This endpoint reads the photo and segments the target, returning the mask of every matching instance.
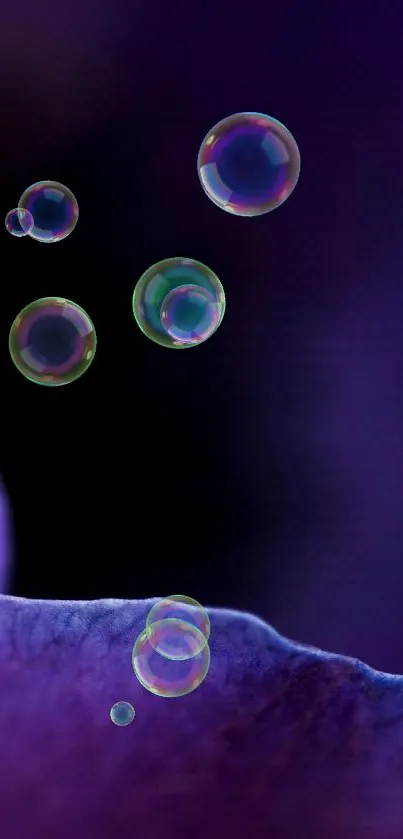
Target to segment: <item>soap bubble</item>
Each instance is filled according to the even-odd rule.
[[[205,341],[216,331],[222,320],[225,310],[225,296],[223,288],[217,276],[205,265],[195,260],[183,258],[170,258],[157,263],[148,268],[138,281],[133,294],[133,311],[137,324],[147,337],[162,346],[176,348],[186,348],[197,345]]]
[[[110,718],[113,723],[119,727],[123,727],[129,725],[133,720],[135,715],[135,711],[133,706],[129,702],[125,701],[117,701],[112,707],[110,711]]]
[[[54,181],[40,181],[30,186],[22,195],[18,204],[18,208],[28,210],[34,218],[34,224],[29,233],[30,237],[42,243],[51,243],[60,241],[68,236],[74,229],[78,220],[79,210],[77,201],[71,190],[62,184]],[[24,228],[24,220],[21,220],[22,225]]]
[[[201,185],[212,202],[226,211],[235,215],[247,217],[260,216],[277,208],[290,196],[298,181],[300,170],[300,153],[295,139],[284,125],[268,115],[251,112],[244,112],[231,115],[217,123],[204,138],[199,151],[197,165]]]
[[[133,647],[132,660],[134,672],[141,684],[150,692],[165,698],[174,698],[186,695],[198,688],[208,673],[210,662],[210,650],[202,634],[196,627],[176,619],[164,619],[149,625],[140,633]],[[190,654],[185,659],[169,658],[158,653],[155,648],[160,647],[165,648],[170,645],[174,650],[175,644],[169,641],[175,632],[180,634],[180,642],[182,646],[186,641]],[[194,643],[202,650],[194,656]]]
[[[80,377],[88,368],[93,360],[96,348],[96,335],[94,326],[86,313],[80,306],[66,299],[57,297],[50,297],[36,300],[24,308],[15,319],[10,330],[9,345],[11,357],[18,370],[29,380],[46,386],[57,386],[67,384]]]
[[[168,293],[161,306],[161,318],[164,329],[173,339],[183,343],[199,343],[207,338],[216,330],[220,317],[220,309],[216,302],[214,295],[205,288],[194,285],[182,285]]]
[[[5,220],[5,225],[8,232],[16,237],[20,237],[27,236],[33,228],[34,222],[33,216],[29,211],[24,209],[14,208],[7,213]]]
[[[158,601],[151,609],[147,616],[146,628],[154,623],[166,619],[178,619],[184,627],[183,636],[176,626],[174,632],[168,632],[162,633],[150,632],[150,643],[159,654],[172,659],[185,660],[192,655],[199,654],[208,642],[210,634],[210,620],[207,612],[198,601],[185,595],[172,595]],[[186,628],[189,624],[199,630],[197,636]]]
[[[150,643],[154,650],[161,655],[166,658],[177,661],[185,661],[199,654],[206,645],[207,641],[204,636],[200,638],[199,631],[195,632],[196,626],[178,618],[167,618],[158,620],[153,623],[148,623],[146,626]]]

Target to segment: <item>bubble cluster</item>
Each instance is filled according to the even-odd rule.
[[[113,723],[117,726],[122,727],[129,725],[133,720],[135,716],[135,711],[133,706],[129,702],[125,701],[119,701],[114,704],[110,710],[110,718]]]
[[[79,305],[58,296],[38,299],[25,307],[16,317],[11,328],[9,338],[9,348],[11,357],[18,370],[29,380],[46,386],[58,386],[70,383],[80,377],[88,368],[93,360],[96,348],[96,335],[94,326],[86,313]]]
[[[218,277],[205,265],[195,260],[183,258],[170,258],[157,263],[148,268],[139,280],[133,293],[133,311],[137,324],[146,336],[161,346],[176,348],[186,348],[197,345],[207,340],[217,329],[223,318],[225,310],[225,297],[224,290]]]
[[[35,183],[25,190],[18,203],[18,210],[27,210],[34,219],[34,224],[28,232],[31,238],[43,243],[53,243],[65,239],[74,229],[78,221],[79,211],[77,200],[69,188],[58,182],[46,180]],[[25,230],[24,220],[22,219],[21,223]]]
[[[197,165],[200,182],[206,194],[215,205],[232,214],[247,217],[260,216],[277,208],[290,196],[298,181],[300,169],[300,153],[294,137],[284,125],[272,117],[260,113],[244,112],[234,114],[222,120],[213,127],[204,138],[199,151]]]
[[[210,650],[203,635],[197,627],[186,622],[174,618],[160,620],[150,624],[140,633],[133,647],[132,660],[134,672],[142,686],[152,693],[165,698],[181,697],[190,693],[199,687],[208,673],[210,662]],[[168,650],[173,651],[174,657],[167,657]],[[156,650],[166,650],[165,656]],[[181,650],[180,657],[177,657],[177,649]],[[178,644],[174,639],[178,634]],[[185,659],[186,649],[188,653]]]
[[[5,218],[5,227],[10,234],[16,237],[20,237],[27,236],[33,228],[34,222],[33,216],[28,210],[24,209],[14,208],[8,212]]]
[[[210,634],[210,621],[206,609],[196,600],[185,595],[171,595],[156,602],[149,612],[146,622],[146,628],[158,621],[176,619],[181,624],[174,624],[172,632],[167,631],[163,633],[150,632],[149,640],[154,649],[162,655],[173,659],[182,660],[190,657],[189,650],[194,655],[198,654],[208,642]],[[187,631],[187,624],[199,630],[198,635]]]

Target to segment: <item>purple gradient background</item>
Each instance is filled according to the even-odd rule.
[[[245,609],[261,616],[286,636],[364,661],[390,673],[403,673],[402,551],[403,547],[402,238],[403,144],[401,9],[375,2],[361,10],[341,2],[275,5],[184,2],[178,4],[80,1],[52,8],[43,0],[34,5],[23,0],[3,12],[0,39],[0,99],[4,122],[0,142],[4,168],[0,176],[5,214],[28,184],[47,176],[66,182],[79,199],[80,221],[71,239],[47,249],[34,242],[4,241],[4,265],[12,265],[0,315],[3,337],[21,306],[43,294],[64,294],[84,307],[97,327],[100,348],[90,377],[52,397],[18,379],[5,360],[2,468],[15,515],[18,555],[14,592],[44,598],[116,597],[142,598],[179,589],[209,604]],[[400,731],[401,681],[370,676],[358,685],[358,701],[386,694],[386,710],[375,720],[365,707],[362,728],[354,714],[348,733],[371,778],[345,773],[351,751],[337,750],[346,718],[338,707],[324,737],[324,763],[334,757],[340,798],[323,816],[325,827],[306,820],[307,835],[345,839],[396,839],[402,835]],[[246,109],[267,112],[287,125],[301,147],[301,178],[290,200],[271,216],[251,220],[234,218],[212,206],[199,187],[195,163],[200,141],[211,126],[227,114]],[[219,331],[203,348],[175,355],[153,347],[135,329],[129,306],[134,283],[149,264],[179,253],[206,262],[224,282],[228,309]],[[53,607],[23,602],[11,601],[10,627],[5,631],[2,697],[9,706],[35,683],[35,714],[17,703],[12,725],[0,729],[2,750],[20,780],[13,806],[21,805],[37,766],[33,758],[23,778],[24,749],[13,754],[12,726],[35,731],[43,696],[65,697],[66,680],[51,681],[45,657],[54,622]],[[97,684],[97,713],[103,714],[105,674],[101,658],[116,628],[108,623],[71,665],[71,680],[88,690],[89,701],[76,722],[67,713],[62,752],[49,751],[38,769],[49,774],[68,755],[66,787],[54,790],[50,813],[65,813],[78,758],[69,748],[72,731],[82,733],[91,715],[91,689]],[[179,494],[172,489],[173,459],[189,453],[193,440],[207,440],[191,491],[186,473]],[[302,715],[309,734],[316,731],[315,698],[326,681],[319,672],[310,693],[290,690],[290,722],[300,720],[300,696],[312,699]],[[177,554],[175,510],[185,521],[195,509],[202,511],[200,532]],[[39,613],[37,681],[23,664],[32,608]],[[212,758],[225,795],[218,835],[225,835],[239,782],[231,783]],[[83,744],[90,770],[98,765],[103,741],[94,721]],[[349,802],[371,801],[375,788],[379,796],[369,822],[350,815]],[[228,643],[227,665],[247,666],[236,660],[238,635],[225,625],[221,649]],[[250,785],[243,814],[242,837],[262,787]],[[244,753],[250,730],[241,720],[235,734],[235,753]],[[257,732],[255,777],[266,778],[265,754]],[[300,684],[287,657],[278,656],[286,686]],[[280,747],[267,793],[272,801],[277,794],[276,771],[284,753]],[[272,839],[295,839],[295,829],[282,821]],[[39,754],[48,736],[44,722],[29,755]],[[303,741],[290,736],[291,754],[304,761]],[[177,824],[199,839],[193,813]],[[238,686],[231,695],[232,709],[248,705]],[[228,724],[228,709],[219,707],[212,727]],[[101,664],[93,672],[88,665],[99,640]],[[68,626],[60,644],[65,652],[75,636]],[[254,675],[271,666],[256,653]],[[261,696],[254,682],[245,678],[247,696]],[[105,772],[104,794],[120,757]],[[181,742],[178,734],[166,747],[171,755]],[[207,808],[208,790],[193,806]],[[111,813],[112,836],[120,825]],[[77,833],[77,814],[67,826]],[[8,655],[15,638],[16,660]],[[251,766],[248,751],[241,768]],[[151,795],[146,806],[158,807]],[[3,786],[3,803],[11,791]]]

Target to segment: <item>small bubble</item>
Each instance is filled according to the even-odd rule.
[[[125,701],[117,701],[112,707],[110,711],[110,719],[115,725],[119,727],[123,727],[129,725],[133,720],[135,716],[135,711],[133,706],[129,702]]]
[[[28,235],[33,228],[34,222],[33,216],[29,211],[24,209],[14,208],[7,213],[5,220],[5,225],[8,232],[15,237],[23,237]]]
[[[210,650],[203,635],[196,627],[176,619],[165,619],[150,624],[140,633],[133,647],[132,660],[134,672],[142,686],[152,693],[165,698],[181,697],[190,693],[198,688],[206,677],[210,666]],[[175,632],[179,637],[179,641],[182,646],[186,642],[189,655],[177,657],[177,649],[174,637]],[[158,654],[157,648],[171,649],[175,657]],[[195,654],[194,643],[200,651]]]
[[[70,383],[78,378],[88,369],[94,357],[96,348],[96,335],[94,326],[85,311],[76,304],[63,298],[53,297],[39,299],[28,305],[18,314],[11,327],[9,339],[9,348],[11,357],[18,370],[29,380],[42,385],[58,386]]]

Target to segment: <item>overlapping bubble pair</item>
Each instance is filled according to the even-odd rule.
[[[79,215],[78,203],[74,195],[68,187],[56,181],[45,180],[34,183],[24,191],[19,200],[18,205],[7,213],[5,221],[6,228],[9,233],[18,238],[27,236],[41,243],[53,243],[61,241],[71,234],[77,224]]]
[[[144,630],[140,633],[134,644],[132,655],[133,670],[140,684],[153,694],[166,698],[180,697],[189,694],[200,686],[208,674],[210,663],[210,648],[208,643],[210,635],[210,620],[207,612],[199,602],[184,595],[172,595],[157,602],[149,612]]]

